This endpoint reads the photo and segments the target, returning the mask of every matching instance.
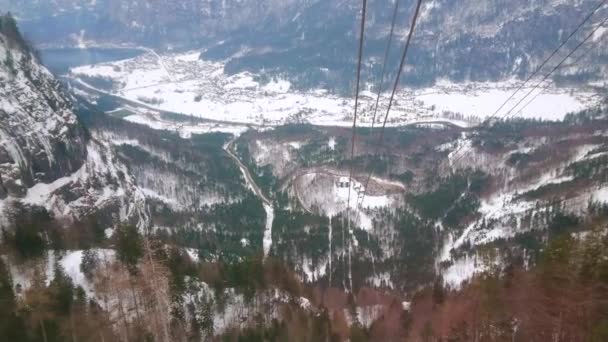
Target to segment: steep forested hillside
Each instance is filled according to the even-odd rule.
[[[564,123],[515,120],[472,129],[413,127],[388,129],[382,149],[377,148],[378,135],[360,129],[355,158],[351,163],[346,141],[351,137],[348,129],[290,126],[264,132],[252,132],[241,136],[237,145],[261,184],[271,193],[279,210],[274,221],[272,254],[288,262],[308,281],[319,284],[370,286],[412,290],[437,280],[454,289],[475,274],[504,265],[515,258],[524,258],[527,265],[534,265],[547,240],[562,233],[582,231],[587,218],[601,212],[608,201],[606,194],[606,108],[600,108],[570,116]],[[340,187],[353,162],[355,170],[351,204],[355,214],[346,215],[347,195]],[[346,231],[350,217],[352,233]]]

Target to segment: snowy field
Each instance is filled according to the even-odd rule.
[[[224,74],[224,63],[199,60],[199,52],[161,55],[151,52],[132,59],[74,68],[69,75],[86,85],[86,76],[112,80],[113,88],[110,93],[138,104],[145,108],[178,113],[206,119],[218,120],[230,124],[273,126],[288,123],[304,122],[319,125],[347,126],[352,125],[353,99],[330,94],[326,90],[296,91],[289,82],[281,79],[275,79],[265,84],[259,83],[257,75],[246,72],[230,76]],[[420,122],[447,122],[462,126],[472,125],[492,115],[519,85],[516,80],[498,83],[477,83],[455,84],[447,82],[440,82],[432,88],[420,89],[404,89],[398,94],[389,118],[389,125],[402,125]],[[562,120],[567,113],[580,110],[592,105],[597,101],[594,92],[583,90],[559,89],[550,87],[540,94],[533,93],[508,115],[551,120]],[[373,120],[374,93],[363,91],[360,125],[371,125]],[[160,115],[144,117],[140,114],[135,114],[127,120],[144,123],[161,129],[163,124],[151,122],[159,119]],[[509,111],[530,89],[523,89],[497,116],[506,116]],[[380,116],[386,113],[389,94],[385,94],[381,100]],[[525,110],[519,111],[526,104]]]
[[[330,173],[318,172],[320,173],[308,173],[303,175],[297,179],[294,185],[296,189],[296,195],[299,201],[308,211],[332,217],[350,208],[354,211],[353,219],[360,228],[370,232],[373,229],[372,214],[371,212],[377,209],[391,207],[395,201],[396,195],[381,195],[367,194],[363,197],[364,185],[354,179],[350,184],[347,175],[340,177]],[[374,177],[373,182],[378,182],[378,179]],[[350,188],[350,204],[349,201],[349,186]],[[333,189],[328,194],[328,189]]]
[[[556,168],[547,168],[536,177],[520,184],[511,185],[486,197],[482,198],[478,212],[481,219],[472,221],[459,235],[448,234],[437,260],[437,265],[447,262],[452,262],[447,268],[438,268],[442,275],[445,285],[453,289],[459,289],[463,282],[500,264],[500,260],[488,260],[477,254],[470,255],[465,253],[464,257],[453,258],[451,250],[462,251],[463,247],[467,249],[477,246],[484,246],[500,239],[511,239],[534,228],[524,224],[526,213],[532,217],[544,209],[539,209],[539,201],[521,198],[522,194],[540,189],[546,186],[564,184],[577,180],[573,176],[566,173],[561,165]],[[608,187],[604,184],[599,184],[589,188],[583,188],[581,192],[563,199],[563,209],[578,216],[585,215],[590,202],[608,203]],[[586,161],[605,156],[605,152],[595,152],[604,144],[584,144],[576,148],[569,163]],[[517,152],[532,151],[528,147]],[[471,148],[469,143],[465,149]]]

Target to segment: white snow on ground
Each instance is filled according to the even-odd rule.
[[[350,186],[350,203],[351,207],[357,206],[363,209],[375,209],[383,207],[388,207],[392,202],[390,198],[386,195],[378,196],[367,194],[363,198],[364,192],[364,185],[353,179]],[[334,193],[337,199],[341,202],[348,204],[348,197],[349,191],[348,187],[343,188],[334,186]]]
[[[444,281],[448,286],[458,288],[463,281],[478,273],[486,271],[489,266],[487,262],[482,262],[476,257],[467,256],[463,259],[452,260],[451,251],[459,248],[467,242],[474,246],[486,244],[501,238],[511,238],[522,232],[521,218],[525,213],[535,209],[536,201],[527,201],[517,196],[524,193],[549,184],[559,184],[573,180],[572,176],[561,176],[556,172],[549,171],[534,180],[510,190],[498,193],[489,198],[482,199],[480,207],[478,211],[484,222],[492,222],[489,228],[485,228],[480,221],[474,221],[457,237],[449,235],[438,258],[438,263],[451,261],[452,265],[447,268],[438,270],[444,275]],[[600,188],[591,196],[596,200],[608,200],[608,188]],[[587,203],[588,196],[583,196],[572,199],[572,204],[568,207],[573,208],[579,202]],[[591,147],[581,148],[577,155],[584,156]]]
[[[459,289],[465,281],[470,279],[477,274],[485,272],[491,269],[492,264],[489,264],[482,259],[476,256],[467,256],[463,258],[456,260],[452,265],[442,272],[444,284],[451,289]],[[499,265],[500,261],[495,261],[493,265]]]
[[[206,61],[195,58],[199,52],[190,52],[160,56],[152,52],[131,59],[71,69],[71,76],[77,78],[81,75],[114,79],[115,86],[112,94],[162,110],[209,119],[252,124],[275,125],[293,122],[307,122],[319,125],[347,126],[352,125],[353,99],[329,94],[323,90],[299,91],[293,89],[288,81],[279,79],[264,85],[257,82],[255,75],[247,72],[229,76],[225,75],[223,63]],[[403,89],[397,96],[388,124],[392,126],[421,122],[433,123],[439,121],[460,125],[471,124],[491,115],[519,84],[515,80],[497,83],[478,83],[456,84],[441,82],[435,86],[423,89]],[[597,102],[594,94],[582,90],[573,94],[567,89],[550,88],[542,94],[522,113],[522,117],[534,117],[548,119],[562,119],[567,113],[582,109]],[[362,108],[359,125],[372,125],[374,97],[364,91],[361,96]],[[380,111],[385,110],[388,103],[386,95],[382,98]],[[456,116],[444,112],[459,113]],[[525,94],[526,88],[520,94]]]
[[[291,86],[291,82],[284,80],[280,79],[278,80],[274,80],[263,86],[262,88],[264,91],[278,93],[286,93],[290,90]]]
[[[500,86],[490,83],[474,84],[471,89],[461,93],[458,85],[444,84],[449,88],[456,91],[445,91],[431,92],[417,96],[417,99],[440,110],[460,113],[468,117],[486,118],[492,115],[506,99],[510,97],[514,90],[510,88],[508,84]],[[526,118],[539,118],[547,120],[563,120],[566,114],[584,109],[587,102],[585,94],[575,96],[563,91],[543,92],[522,111],[519,110],[536,96],[542,88],[534,92],[508,115],[510,111],[532,88],[524,88],[495,116],[499,118],[518,114],[517,117]]]
[[[357,317],[353,317],[353,312],[349,309],[343,309],[342,311],[345,318],[346,322],[349,327],[355,323],[355,320],[365,328],[370,328],[372,324],[380,318],[384,312],[385,306],[380,304],[374,304],[376,305],[357,306],[354,313]]]
[[[263,240],[263,246],[264,256],[267,256],[269,252],[272,245],[272,226],[274,218],[274,211],[271,205],[264,204],[264,208],[266,213],[266,222]]]
[[[285,143],[271,139],[258,139],[252,144],[250,144],[250,152],[255,161],[258,166],[271,166],[274,176],[280,179],[292,172],[295,164],[292,161],[295,155],[294,151],[302,147],[303,143],[298,141]]]
[[[305,143],[297,141],[293,141],[288,143],[291,148],[292,146],[292,148],[297,150],[301,148],[304,143],[305,145]]]
[[[24,203],[43,207],[55,215],[69,220],[76,219],[89,212],[91,206],[102,208],[107,205],[117,204],[120,208],[117,219],[123,222],[131,218],[137,218],[139,228],[145,227],[149,221],[149,217],[146,205],[146,198],[142,190],[136,187],[133,179],[129,176],[123,179],[119,175],[129,175],[125,165],[112,158],[109,144],[103,144],[92,140],[87,146],[87,159],[80,169],[69,175],[58,179],[50,183],[38,183],[28,189],[25,197],[13,199]],[[62,192],[67,189],[79,197],[70,201],[66,201]],[[106,183],[107,179],[117,180],[117,184]]]
[[[298,301],[298,302],[300,306],[301,307],[306,310],[312,310],[313,308],[311,301],[304,297],[300,297]]]
[[[366,278],[366,284],[373,286],[375,288],[387,287],[393,290],[394,286],[394,285],[391,279],[391,277],[390,273],[386,272],[378,274],[377,274],[373,276]]]
[[[84,30],[80,30],[80,34],[77,36],[75,38],[77,42],[77,45],[79,49],[86,49],[87,47],[85,36],[86,31]]]
[[[4,213],[6,209],[5,206],[8,201],[6,200],[2,200],[0,199],[0,229],[7,227],[8,227],[9,224],[8,219],[6,216],[7,215],[1,214],[2,213]]]
[[[499,192],[495,195],[486,199],[482,199],[478,213],[487,221],[495,220],[491,229],[480,229],[480,222],[476,221],[470,224],[464,231],[459,238],[454,241],[451,235],[445,244],[440,258],[440,262],[450,260],[450,250],[461,247],[465,242],[469,242],[473,245],[483,244],[491,242],[501,238],[510,238],[520,233],[519,221],[514,225],[508,220],[500,220],[513,216],[518,216],[530,210],[534,209],[536,203],[533,201],[526,201],[517,197],[526,192],[538,189],[539,187],[551,184],[559,184],[573,180],[572,176],[557,176],[554,172],[549,172],[542,175],[537,179],[530,182],[528,184],[506,192]]]
[[[306,277],[305,282],[313,282],[319,279],[325,275],[327,270],[328,261],[320,261],[318,265],[314,265],[310,259],[303,257],[302,264],[302,270]]]
[[[473,153],[469,153],[472,151],[473,147],[471,139],[468,139],[466,133],[462,131],[462,134],[460,138],[454,142],[452,151],[449,153],[447,157],[449,165],[457,167],[464,162],[465,166],[467,162],[466,157],[470,155],[474,155]],[[439,147],[442,148],[451,149],[453,145],[449,143]],[[459,165],[454,165],[454,162],[459,162]]]
[[[189,138],[194,134],[201,134],[218,132],[229,133],[238,136],[249,129],[247,126],[241,125],[235,125],[211,123],[189,123],[187,124],[169,121],[161,119],[159,113],[152,114],[148,113],[146,114],[135,114],[125,117],[124,119],[131,122],[140,124],[159,130],[166,130],[176,132],[183,138]]]
[[[224,88],[230,90],[237,89],[249,89],[256,90],[260,86],[248,72],[244,74],[232,76],[228,78],[229,83]]]
[[[608,31],[608,27],[604,26],[599,28],[598,28],[596,32],[594,33],[592,39],[594,40],[592,41],[597,41],[601,40]]]
[[[576,150],[576,152],[574,157],[572,161],[575,162],[581,161],[585,159],[591,159],[596,157],[596,155],[595,154],[591,155],[588,154],[593,151],[595,149],[602,146],[603,145],[591,144],[580,145]]]
[[[333,138],[330,138],[328,142],[328,146],[331,150],[335,150],[336,142],[335,137],[331,137]]]
[[[266,221],[263,239],[263,244],[264,258],[268,255],[272,245],[272,228],[274,217],[274,209],[272,206],[272,202],[264,196],[262,192],[253,181],[252,181],[248,170],[233,153],[230,148],[234,140],[229,142],[224,145],[224,149],[235,161],[238,165],[249,189],[255,194],[262,200],[264,209],[266,213]]]
[[[186,248],[185,250],[191,260],[196,263],[199,262],[199,254],[197,250],[193,248]]]
[[[53,251],[48,251],[45,260],[46,284],[50,283],[54,277],[55,273],[55,257],[59,256],[59,263],[64,270],[66,275],[72,280],[75,286],[81,286],[89,298],[95,296],[94,287],[90,280],[85,277],[80,268],[82,262],[83,250],[72,250],[58,255]],[[13,286],[20,285],[24,289],[29,287],[33,278],[34,269],[26,264],[22,265],[9,264],[11,274],[13,281]],[[100,262],[106,261],[111,262],[114,260],[115,252],[109,249],[92,249],[96,254]]]
[[[200,57],[200,52],[193,52],[191,53],[190,53],[182,55],[176,57],[176,60],[184,62],[196,62]]]
[[[336,177],[337,172],[327,171],[328,172],[311,173],[305,174],[299,177],[295,186],[299,200],[308,211],[313,211],[331,217],[336,215],[344,211],[349,207],[348,198],[349,186],[347,186],[348,182],[348,177]],[[355,213],[351,215],[352,220],[356,221],[358,227],[368,231],[373,229],[372,211],[384,207],[390,207],[393,202],[393,197],[386,195],[377,195],[367,194],[363,199],[363,185],[357,181],[353,179],[350,185],[350,209]],[[374,182],[395,186],[389,181],[385,181],[373,177]],[[329,194],[326,189],[334,189]]]
[[[26,197],[22,201],[30,204],[39,206],[43,206],[47,203],[54,192],[59,189],[71,183],[76,182],[81,178],[86,168],[86,163],[76,172],[69,176],[60,178],[49,184],[39,183],[32,187],[33,188],[28,189]]]
[[[93,284],[85,277],[80,268],[82,262],[83,252],[81,249],[76,251],[68,251],[65,255],[61,257],[59,263],[63,268],[67,276],[71,278],[75,286],[81,286],[89,296],[94,295]],[[106,258],[111,261],[114,257],[114,251],[105,249],[96,249],[92,250],[97,254],[98,258],[102,260]],[[47,282],[54,277],[54,266],[51,262],[51,267],[47,271]],[[52,258],[48,257],[51,261]]]
[[[155,199],[160,201],[166,204],[174,210],[178,211],[181,209],[183,209],[181,204],[175,199],[164,196],[151,189],[144,188],[140,188],[140,189],[146,196],[146,197]]]
[[[260,325],[269,326],[273,320],[278,319],[282,316],[281,311],[282,304],[291,303],[299,305],[302,309],[313,312],[317,310],[308,299],[303,297],[294,297],[283,291],[275,288],[257,292],[252,300],[246,300],[243,295],[236,292],[233,288],[225,289],[222,294],[223,300],[221,306],[217,304],[219,302],[215,293],[207,283],[188,279],[188,286],[189,290],[183,296],[185,305],[194,305],[198,310],[205,309],[211,310],[213,323],[213,334],[217,336],[232,328],[242,329],[256,325]],[[208,340],[212,336],[208,336],[203,340]],[[263,317],[262,322],[257,318]]]
[[[370,306],[364,306],[356,308],[357,318],[358,322],[363,326],[367,328],[371,327],[371,326],[381,315],[384,309],[384,305],[374,305]]]
[[[593,200],[605,203],[608,203],[608,187],[603,187],[594,191],[592,195]]]

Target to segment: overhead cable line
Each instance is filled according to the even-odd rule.
[[[376,121],[377,113],[379,106],[381,95],[384,89],[386,70],[391,49],[394,33],[400,2],[402,0],[395,0],[395,6],[393,12],[391,27],[389,36],[385,52],[383,66],[380,79],[380,82],[378,86],[378,90],[375,104],[374,108],[374,112],[372,122],[372,131],[375,126]]]
[[[506,118],[522,103],[549,78],[552,74],[563,66],[566,61],[588,41],[592,38],[599,29],[603,27],[608,21],[608,16],[606,19],[587,35],[585,39],[578,44],[566,57],[562,59],[558,65],[556,66],[539,82],[516,104],[504,115],[500,118]],[[547,85],[539,92],[527,103],[521,108],[519,110],[515,115],[519,115],[528,106],[544,91],[550,87]],[[461,160],[467,154],[461,154],[453,163]],[[586,53],[590,51],[589,49]],[[577,61],[581,60],[579,58]]]
[[[373,133],[376,123],[377,113],[379,108],[379,104],[382,93],[384,89],[386,71],[390,54],[395,29],[396,21],[401,0],[396,0],[393,12],[391,26],[388,41],[386,46],[383,64],[381,75],[377,89],[377,95],[374,107],[374,110],[372,119],[372,123],[369,135],[373,137]],[[364,188],[367,188],[370,178],[368,177],[364,186]]]
[[[577,51],[588,41],[592,38],[599,29],[602,28],[605,23],[608,22],[608,16],[603,22],[590,32],[583,41],[582,41],[565,57],[561,60],[559,64],[554,67],[549,73],[544,76],[542,80],[537,83],[532,89],[505,114],[502,116],[507,117],[526,99],[543,83],[556,71]]]
[[[551,86],[551,83],[547,83],[536,95],[521,108],[520,108],[514,116],[517,116],[521,114],[525,108],[526,108],[533,102],[546,90]],[[562,68],[569,67],[574,67],[596,47],[597,46],[593,45],[581,54],[575,61],[570,64],[566,65],[562,65]],[[600,40],[607,36],[608,36],[608,35],[605,35],[600,38]]]
[[[570,64],[566,65],[562,65],[562,68],[566,68],[573,67],[580,63],[581,60],[588,55],[591,51],[595,49],[596,45],[592,45],[578,57],[577,57],[575,61]],[[517,116],[521,114],[525,108],[526,108],[533,102],[546,90],[550,87],[551,83],[547,83],[534,97],[521,108],[520,108],[514,116]],[[608,36],[608,35],[603,35],[603,36],[598,39],[601,40]],[[600,25],[601,28],[604,25]]]
[[[351,148],[351,165],[349,175],[349,185],[347,201],[347,209],[348,229],[350,235],[350,208],[351,186],[354,169],[354,163],[353,163],[355,152],[356,129],[359,101],[360,84],[362,60],[364,40],[367,5],[367,0],[363,0],[363,4],[360,28],[359,46],[358,57],[357,74],[356,79],[355,102],[352,131]],[[350,258],[350,246],[349,248],[349,260]],[[351,291],[352,289],[352,277],[351,279]]]
[[[600,8],[608,2],[608,0],[603,0],[598,6],[594,7],[593,11],[588,15],[585,18],[566,39],[561,43],[557,49],[551,54],[531,76],[527,78],[523,84],[519,86],[513,94],[497,109],[493,115],[486,119],[484,123],[486,123],[495,118],[498,113],[502,110],[507,103],[512,100],[517,93],[540,71],[549,61],[551,59],[555,56],[576,33],[580,30],[583,25],[587,23]],[[462,149],[464,145],[461,145],[452,153],[455,157],[459,154]],[[602,25],[600,25],[593,30],[594,34]],[[455,161],[458,161],[462,158],[458,157]],[[523,100],[516,105],[517,107]],[[579,45],[576,50],[581,47]],[[508,115],[511,111],[504,115]],[[570,54],[568,57],[572,55]],[[562,66],[556,67],[558,68]]]
[[[591,13],[584,18],[584,19],[570,34],[541,64],[512,94],[486,121],[489,121],[498,115],[499,112],[514,98],[516,94],[524,88],[526,84],[534,78],[546,65],[566,44],[593,16],[600,8],[608,2],[608,0],[603,0],[595,7]]]
[[[406,59],[417,22],[419,17],[422,0],[418,0],[414,15],[411,22],[410,28],[401,59],[398,71],[389,102],[386,114],[385,115],[379,138],[377,142],[376,148],[380,149],[384,141],[385,130],[392,105],[397,90],[400,82],[400,79]],[[372,174],[372,170],[370,170],[365,183],[361,200],[359,205],[363,205],[370,179]]]

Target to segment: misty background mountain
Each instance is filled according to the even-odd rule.
[[[184,0],[134,1],[112,0],[82,0],[32,1],[0,0],[0,8],[12,11],[26,37],[39,47],[94,46],[126,45],[150,47],[161,50],[182,50],[204,47],[202,58],[225,61],[227,74],[249,71],[271,76],[282,75],[300,88],[322,87],[352,93],[358,33],[357,19],[360,15],[360,2],[355,0]],[[523,0],[465,0],[461,1],[433,0],[424,2],[420,21],[404,74],[403,83],[414,86],[428,85],[442,79],[454,81],[494,81],[528,77],[598,3],[591,0],[564,1],[560,0],[527,1]],[[368,86],[376,85],[380,76],[386,43],[390,30],[394,1],[369,1],[363,73]],[[607,74],[608,43],[604,41],[591,51],[580,51],[586,54],[584,64],[560,71],[556,79],[563,83],[596,80]],[[390,77],[394,75],[413,12],[414,2],[403,1],[397,19],[397,45],[393,46],[389,66]],[[595,26],[587,25],[565,47],[563,56]],[[601,8],[598,19],[607,11]]]

